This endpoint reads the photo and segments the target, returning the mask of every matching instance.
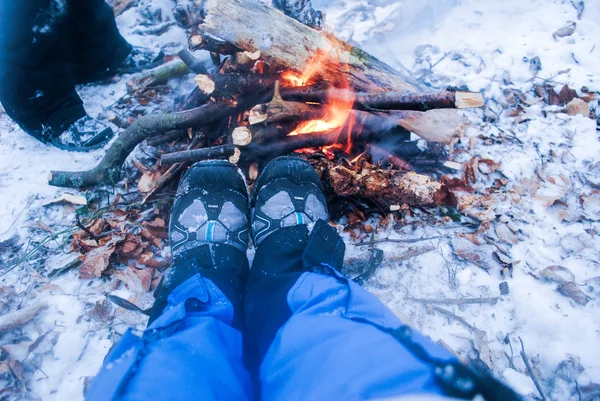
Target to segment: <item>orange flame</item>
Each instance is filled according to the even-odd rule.
[[[312,58],[304,70],[301,74],[299,74],[293,71],[289,70],[282,73],[282,78],[287,81],[290,86],[303,86],[308,85],[313,83],[311,80],[321,67],[325,60],[325,53],[319,51],[316,56]]]
[[[338,129],[337,136],[346,130],[347,136],[347,142],[345,147],[339,144],[326,146],[321,149],[328,157],[333,155],[332,150],[343,148],[343,152],[350,153],[352,146],[352,132],[355,127],[356,120],[355,116],[351,112],[355,99],[355,95],[348,83],[339,88],[333,88],[328,91],[328,104],[324,105],[325,111],[325,116],[318,120],[312,120],[303,122],[298,125],[295,130],[287,135],[290,136],[330,131]],[[312,84],[312,80],[326,60],[326,54],[322,53],[318,53],[310,62],[302,73],[298,74],[292,71],[286,71],[282,74],[282,78],[291,86],[302,86]],[[336,95],[334,97],[332,91],[335,91]],[[347,94],[342,96],[339,94]]]

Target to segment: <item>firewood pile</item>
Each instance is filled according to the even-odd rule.
[[[188,50],[181,50],[178,58],[132,79],[127,85],[129,92],[142,91],[171,77],[195,72],[197,87],[182,103],[178,112],[145,115],[126,128],[112,144],[99,164],[91,170],[78,172],[52,171],[49,178],[50,185],[77,188],[119,182],[124,162],[137,145],[144,141],[160,149],[160,165],[156,170],[142,176],[139,187],[145,194],[142,204],[176,182],[176,178],[193,162],[216,158],[227,159],[241,168],[252,182],[263,167],[271,158],[295,153],[310,160],[320,175],[330,196],[339,197],[384,213],[407,206],[456,206],[457,200],[446,183],[438,181],[438,173],[454,166],[447,160],[446,147],[458,138],[470,122],[455,109],[484,106],[481,94],[451,89],[434,92],[426,90],[412,77],[389,66],[363,51],[321,30],[323,16],[310,7],[310,2],[276,1],[273,7],[254,0],[206,1],[200,5],[190,2],[179,5],[174,12],[178,23],[189,31]],[[211,71],[191,51],[208,51],[215,66]],[[351,209],[340,208],[340,215]]]

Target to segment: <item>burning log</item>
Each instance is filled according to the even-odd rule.
[[[52,171],[48,179],[50,185],[62,187],[87,187],[104,183],[117,182],[120,177],[120,168],[133,149],[141,142],[150,136],[175,130],[204,125],[217,121],[234,114],[247,107],[245,103],[241,102],[236,105],[229,105],[221,103],[209,103],[203,106],[186,111],[169,114],[148,115],[139,119],[123,132],[119,136],[112,144],[99,164],[90,170],[78,172]]]
[[[321,106],[299,102],[284,101],[280,95],[279,86],[279,81],[276,80],[273,98],[269,103],[258,105],[250,110],[248,121],[252,125],[263,123],[269,123],[292,120],[295,121],[316,120],[320,119],[327,113],[327,109]]]
[[[217,0],[208,0],[204,3],[203,12],[204,17],[199,26],[200,31],[217,36],[243,50],[252,52],[260,51],[265,62],[298,72],[305,70],[306,66],[320,60],[318,78],[335,83],[348,83],[358,91],[372,92],[395,91],[418,91],[419,85],[414,78],[396,70],[360,49],[354,47],[332,36],[309,27],[260,2],[249,0],[233,0],[225,2]],[[268,29],[257,29],[257,27],[268,27]]]

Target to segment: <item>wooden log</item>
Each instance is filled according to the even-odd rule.
[[[212,53],[222,54],[226,55],[238,53],[242,50],[231,44],[223,40],[213,36],[206,34],[197,34],[189,36],[188,43],[189,49],[193,51],[198,50],[204,50],[208,51]]]
[[[161,155],[161,165],[168,165],[183,162],[194,162],[203,160],[228,158],[236,153],[237,147],[231,143],[226,145],[222,145],[206,148],[189,150]]]
[[[231,73],[229,74],[222,74],[212,75],[200,74],[196,76],[195,80],[201,93],[215,99],[235,98],[241,96],[264,94],[266,97],[268,93],[273,91],[273,88],[278,77],[253,74],[247,74]]]
[[[175,140],[183,137],[187,135],[187,130],[175,130],[168,132],[163,135],[159,135],[148,139],[147,140],[148,145],[155,147],[164,144],[168,143]]]
[[[126,83],[127,91],[130,94],[141,92],[151,87],[166,83],[169,79],[183,76],[189,72],[189,70],[185,62],[180,59],[175,59],[152,69],[147,70],[138,74]]]
[[[168,132],[173,130],[199,126],[214,122],[236,113],[248,107],[245,103],[241,102],[235,105],[231,105],[219,103],[209,103],[197,108],[182,112],[167,114],[147,115],[137,120],[127,129],[121,133],[117,139],[113,142],[103,158],[97,166],[89,170],[76,172],[60,171],[52,171],[48,177],[49,185],[74,188],[94,186],[103,183],[119,182],[120,176],[120,169],[128,156],[138,144],[150,136]]]
[[[203,32],[219,37],[243,50],[252,52],[260,51],[265,62],[295,71],[299,73],[305,70],[307,66],[318,58],[319,62],[317,77],[334,83],[349,84],[359,91],[373,92],[394,91],[402,92],[409,91],[416,92],[420,86],[414,78],[391,67],[365,52],[323,32],[311,28],[283,14],[272,7],[255,0],[232,0],[225,2],[218,0],[206,0],[203,9],[204,18],[198,29]]]
[[[185,63],[189,70],[197,74],[203,74],[207,72],[207,69],[203,62],[197,59],[190,51],[186,49],[181,49],[178,53],[179,58]]]
[[[357,110],[371,111],[376,110],[405,110],[424,111],[443,108],[454,108],[459,109],[480,107],[484,105],[484,98],[479,92],[445,91],[418,93],[395,92],[367,93],[362,92],[356,93],[341,89],[313,90],[305,88],[298,89],[291,87],[282,92],[283,99],[297,101],[327,103],[337,100],[350,100],[354,99],[353,108]]]

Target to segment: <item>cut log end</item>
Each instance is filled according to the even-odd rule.
[[[456,108],[460,109],[469,108],[475,108],[484,106],[485,102],[483,97],[481,93],[475,92],[456,92],[455,97],[455,102]]]
[[[204,74],[200,74],[195,77],[195,83],[196,81],[198,87],[204,94],[209,95],[210,95],[214,92],[216,87],[215,82],[210,76]]]
[[[229,162],[233,164],[237,164],[239,161],[241,156],[241,152],[238,147],[234,148],[233,153],[228,159]]]
[[[233,130],[232,135],[232,141],[234,145],[239,146],[245,146],[249,145],[252,141],[252,134],[250,130],[246,127],[238,127]]]

